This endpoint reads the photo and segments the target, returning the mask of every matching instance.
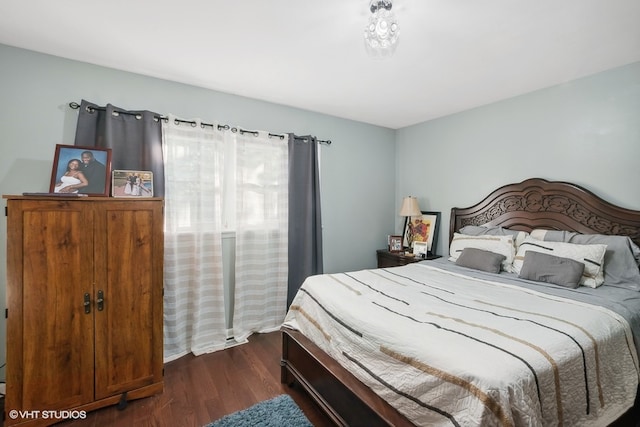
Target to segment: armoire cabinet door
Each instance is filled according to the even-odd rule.
[[[8,313],[7,346],[12,348],[7,353],[9,370],[7,384],[11,389],[7,395],[7,408],[27,410],[57,409],[78,406],[93,400],[94,377],[93,312],[91,305],[85,306],[85,295],[91,300],[93,289],[93,212],[87,204],[58,203],[30,201],[19,201],[9,207],[8,238],[8,279],[11,284],[7,289]]]
[[[7,203],[7,388],[5,407],[25,413],[25,418],[7,418],[6,425],[49,425],[58,420],[34,417],[36,411],[70,409],[89,410],[162,392],[162,367],[163,207],[162,199],[141,200],[100,198],[34,198],[6,195]]]
[[[95,361],[96,367],[95,398],[99,399],[156,383],[162,380],[162,284],[163,238],[162,203],[155,201],[138,201],[135,205],[129,202],[112,202],[100,205],[100,209],[96,211],[95,256],[96,275],[95,288],[97,308],[95,314]]]

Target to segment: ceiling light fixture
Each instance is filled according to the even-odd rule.
[[[370,0],[369,7],[372,14],[369,19],[368,24],[364,31],[365,45],[370,55],[376,57],[385,57],[390,56],[394,53],[398,43],[399,28],[397,19],[392,11],[392,0]]]

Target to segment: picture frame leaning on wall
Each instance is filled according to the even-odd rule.
[[[111,189],[113,197],[153,197],[153,173],[150,171],[126,170],[113,170],[112,175],[112,180]]]
[[[411,223],[408,217],[405,223],[403,237],[408,235],[408,229],[409,227],[412,234],[412,242],[427,242],[427,255],[430,256],[436,254],[439,231],[439,227],[441,212],[429,211],[421,211],[421,216],[410,217]],[[403,243],[407,247],[409,246],[406,237],[405,237]]]
[[[111,149],[71,145],[56,144],[49,189],[50,193],[68,194],[69,196],[76,195],[97,196],[108,197],[111,183]]]

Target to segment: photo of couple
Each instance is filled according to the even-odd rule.
[[[120,170],[113,170],[112,195],[114,197],[153,197],[153,176],[152,172],[148,171]]]
[[[50,186],[50,193],[73,194],[82,194],[104,196],[108,196],[109,184],[111,149],[99,149],[92,147],[85,147],[61,145],[57,144]]]

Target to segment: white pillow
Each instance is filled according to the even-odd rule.
[[[502,270],[512,272],[512,265],[515,255],[515,250],[514,237],[510,235],[506,236],[500,235],[481,235],[477,236],[455,233],[450,246],[450,261],[455,262],[466,247],[480,249],[503,255],[506,257],[502,264]]]
[[[531,237],[544,241],[561,242],[577,244],[602,244],[608,246],[604,258],[604,285],[613,285],[631,290],[640,291],[640,272],[638,268],[640,265],[640,248],[627,236],[617,235],[585,234],[569,231],[535,229],[531,233]]]
[[[487,224],[479,226],[465,226],[458,231],[462,234],[473,235],[510,235],[514,236],[514,240],[516,251],[519,246],[530,233],[523,231],[513,230],[499,226],[492,226]]]
[[[525,253],[529,250],[548,254],[559,257],[569,258],[583,263],[585,267],[580,283],[581,285],[593,288],[600,286],[604,281],[604,257],[608,245],[600,244],[583,245],[561,242],[554,242],[538,240],[532,237],[528,237],[519,247],[513,263],[513,269],[515,273],[520,273],[524,259]]]

